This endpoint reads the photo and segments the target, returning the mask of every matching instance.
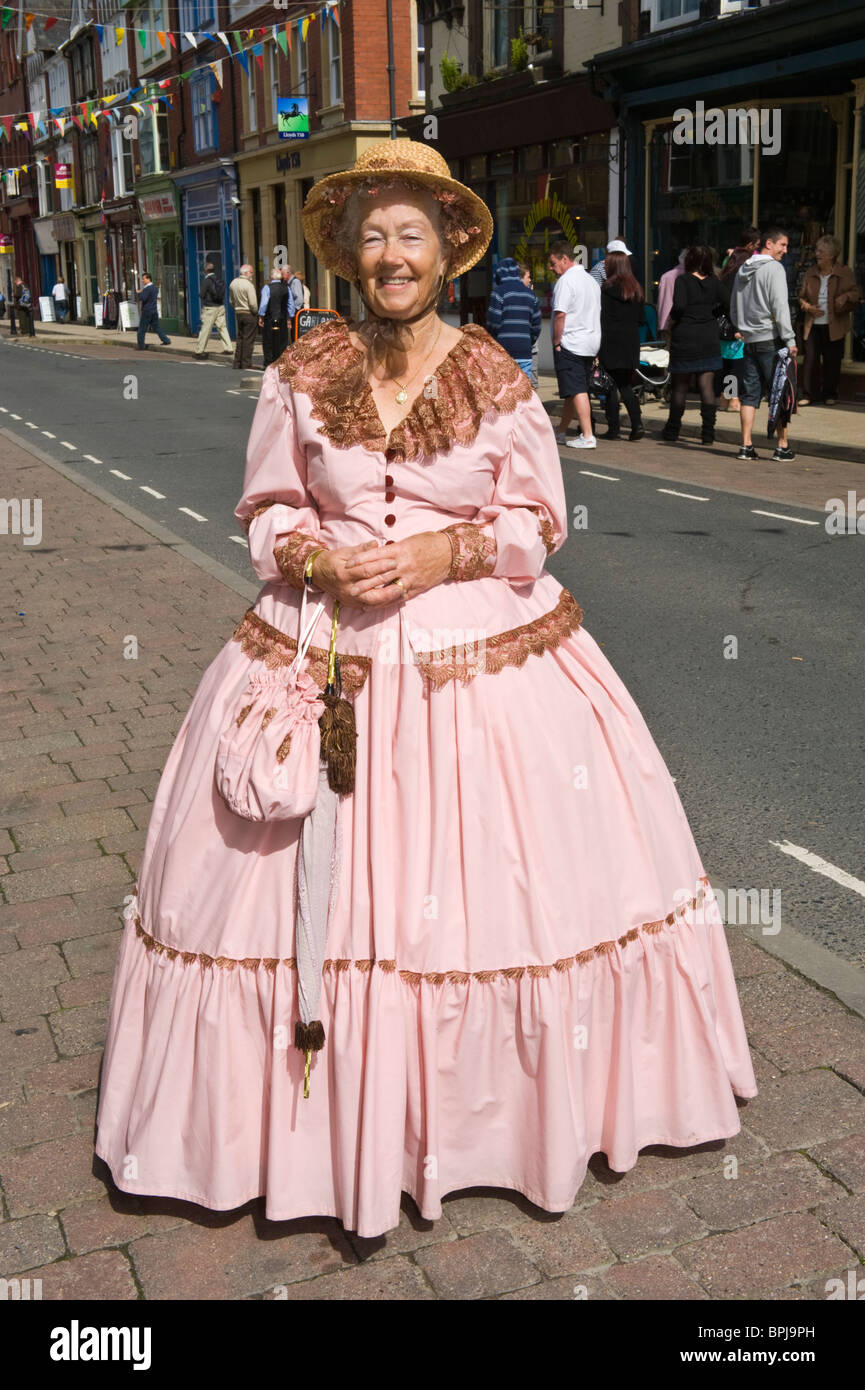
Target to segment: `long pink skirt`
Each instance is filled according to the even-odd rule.
[[[735,1099],[757,1093],[723,926],[674,785],[635,703],[590,635],[581,629],[542,656],[430,692],[413,664],[375,662],[354,704],[359,737],[356,790],[341,801],[342,867],[323,976],[324,1050],[313,1057],[309,1099],[303,1097],[303,1055],[295,1050],[294,878],[299,822],[252,824],[230,812],[213,786],[214,757],[227,706],[251,660],[232,640],[206,670],[168,759],[155,800],[136,894],[129,900],[112,996],[98,1118],[97,1150],[123,1191],[180,1198],[225,1211],[264,1194],[270,1220],[328,1213],[367,1238],[397,1226],[402,1191],[410,1193],[425,1219],[440,1216],[442,1195],[476,1185],[518,1190],[543,1209],[561,1212],[571,1207],[593,1153],[603,1150],[613,1170],[631,1169],[646,1144],[688,1146],[732,1136],[741,1129]]]

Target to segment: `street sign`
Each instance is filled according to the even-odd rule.
[[[337,319],[341,316],[335,311],[325,309],[309,308],[297,311],[294,321],[294,334],[295,340],[302,336],[321,324],[331,319]]]

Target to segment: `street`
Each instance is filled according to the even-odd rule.
[[[860,774],[865,748],[860,700],[865,678],[861,615],[865,608],[862,536],[830,536],[815,505],[776,501],[700,483],[706,457],[722,461],[730,446],[675,455],[676,465],[690,470],[689,482],[669,481],[670,453],[648,437],[636,446],[602,444],[589,455],[560,449],[571,520],[576,507],[586,507],[586,526],[571,533],[548,567],[582,604],[586,624],[635,698],[676,782],[707,871],[726,888],[780,890],[782,923],[853,964],[865,965],[865,909]],[[231,515],[241,491],[246,442],[257,396],[221,360],[206,364],[145,357],[106,345],[72,350],[4,341],[0,345],[2,425],[254,584],[242,532]],[[46,506],[43,545],[51,546],[54,520]]]

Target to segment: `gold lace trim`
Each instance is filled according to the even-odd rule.
[[[264,500],[257,505],[248,516],[241,518],[241,524],[248,535],[252,521],[259,515],[273,506],[278,504],[278,499],[271,498]]]
[[[232,635],[232,640],[240,642],[242,651],[254,660],[260,660],[271,670],[290,665],[297,653],[297,641],[268,623],[250,607]],[[343,694],[352,699],[362,689],[370,670],[372,658],[357,654],[336,653],[339,664]],[[310,646],[307,653],[307,672],[323,692],[327,683],[328,650]]]
[[[466,684],[480,674],[495,674],[508,665],[523,666],[530,654],[541,656],[548,649],[557,647],[562,640],[576,630],[582,622],[583,612],[570,591],[563,589],[555,608],[548,613],[520,627],[489,637],[478,636],[476,641],[433,652],[417,653],[415,658],[418,668],[435,689],[455,678]]]
[[[542,508],[535,506],[527,508],[538,516],[540,535],[548,556],[555,551],[558,535],[549,519],[542,516]]]
[[[304,587],[304,567],[311,552],[317,548],[322,548],[318,540],[307,533],[295,531],[280,545],[275,547],[273,553],[283,578],[293,587],[301,591]]]
[[[334,394],[334,385],[363,351],[353,345],[345,320],[326,323],[296,341],[277,361],[279,378],[310,398],[318,430],[339,449],[357,445],[378,451],[388,450],[388,458],[396,461],[419,458],[450,450],[455,445],[470,445],[475,439],[485,414],[491,409],[501,414],[513,413],[519,402],[533,398],[531,383],[515,361],[478,323],[463,326],[461,339],[427,379],[426,385],[403,419],[388,436],[382,424],[369,383],[365,383],[349,411]]]
[[[467,581],[492,575],[497,559],[497,543],[494,535],[489,535],[481,525],[470,522],[452,523],[443,529],[451,544],[452,558],[448,576],[452,580]]]
[[[472,980],[482,983],[492,983],[497,979],[548,978],[552,973],[562,974],[577,966],[588,965],[596,958],[613,954],[617,945],[623,949],[638,939],[641,934],[655,935],[670,927],[675,927],[676,921],[698,907],[706,898],[704,886],[709,879],[703,875],[697,895],[662,918],[633,928],[615,939],[598,943],[593,947],[547,965],[516,966],[475,972],[451,971],[424,973],[397,969],[396,960],[359,959],[354,961],[345,958],[325,959],[323,973],[345,973],[353,967],[360,973],[369,974],[376,966],[386,973],[397,973],[404,982],[411,984],[467,983]],[[146,950],[186,964],[196,963],[205,968],[264,970],[273,974],[279,965],[297,970],[296,958],[245,958],[213,957],[203,953],[181,951],[159,941],[144,930],[140,916],[134,917],[135,933]]]

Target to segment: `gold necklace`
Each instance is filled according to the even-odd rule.
[[[405,384],[401,384],[396,378],[391,378],[400,389],[395,396],[396,403],[403,404],[408,398],[408,393],[407,388],[417,375],[424,365],[434,350],[440,336],[443,324],[443,320],[439,320],[439,327],[432,345],[419,366],[413,374],[407,380]]]

